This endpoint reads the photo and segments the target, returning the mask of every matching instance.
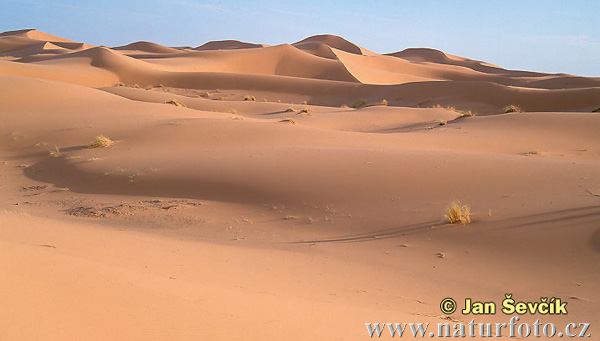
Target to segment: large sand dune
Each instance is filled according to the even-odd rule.
[[[506,292],[525,300],[556,296],[568,301],[569,317],[539,317],[546,323],[591,322],[597,329],[600,267],[600,78],[513,70],[431,49],[408,49],[388,55],[377,54],[337,36],[323,35],[276,46],[235,41],[210,42],[195,48],[168,47],[145,41],[112,48],[71,41],[32,29],[0,33],[0,258],[0,303],[0,340],[51,339],[61,340],[202,339],[368,339],[366,322],[448,322],[438,307],[443,297],[472,298],[500,303]],[[448,225],[444,218],[446,206],[455,199],[471,205],[472,224]],[[88,148],[96,136],[103,134],[115,141],[109,148]],[[474,318],[477,322],[507,322],[509,317],[501,315]],[[468,323],[472,317],[454,313],[450,319]],[[505,112],[508,105],[518,106],[523,112]],[[537,316],[522,316],[525,321],[534,322]]]

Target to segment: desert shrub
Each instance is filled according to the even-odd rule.
[[[295,109],[291,107],[289,107],[283,112],[295,112]]]
[[[476,115],[470,110],[466,111],[459,110],[456,110],[456,112],[460,114],[460,117],[472,117]]]
[[[507,106],[506,106],[502,109],[503,113],[514,113],[512,112],[521,113],[522,111],[523,110],[519,107],[515,105],[509,105]]]
[[[375,102],[370,102],[361,99],[353,103],[352,106],[353,108],[357,108],[357,109],[366,107],[377,106],[386,106],[388,105],[388,101],[385,99],[381,100],[383,101]]]
[[[279,122],[289,123],[296,124],[296,121],[292,118],[287,118],[283,119],[280,121]]]
[[[178,107],[186,107],[186,105],[182,103],[175,99],[170,99],[172,100],[169,100],[163,103],[167,104],[171,104],[174,105]]]
[[[470,209],[469,205],[463,205],[458,201],[452,201],[446,210],[446,214],[445,217],[448,222],[452,224],[458,223],[467,224],[471,223],[470,214]]]
[[[97,135],[94,140],[89,146],[89,148],[101,148],[108,147],[114,144],[114,141],[113,141],[109,138],[103,135]]]
[[[243,100],[246,101],[254,101],[256,100],[255,96],[254,96],[247,95],[243,97]]]
[[[313,115],[312,114],[312,113],[311,109],[307,108],[303,108],[299,113],[300,114],[304,113],[308,115],[309,116]]]

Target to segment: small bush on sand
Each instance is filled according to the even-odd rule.
[[[447,121],[442,119],[438,119],[437,122],[439,126],[443,126],[447,124]]]
[[[385,99],[381,100],[383,101],[373,102],[369,102],[365,100],[359,100],[353,103],[352,106],[354,108],[360,109],[361,108],[375,106],[386,106],[388,105],[388,101]]]
[[[282,119],[280,122],[295,124],[296,124],[296,121],[292,118],[284,118],[286,119]]]
[[[114,141],[113,141],[109,138],[103,135],[97,135],[94,140],[89,146],[89,148],[101,148],[108,147],[114,144]]]
[[[289,107],[283,112],[295,112],[295,109],[291,107]]]
[[[521,113],[522,111],[523,110],[519,107],[515,105],[509,105],[507,106],[502,109],[503,113],[514,113],[512,112]]]
[[[309,115],[307,116],[312,116],[312,112],[311,109],[307,108],[303,108],[299,113],[300,114],[304,114],[302,113]]]
[[[305,105],[309,104],[308,103],[307,101],[304,101],[300,104]]]
[[[55,145],[53,150],[51,150],[49,151],[49,155],[54,157],[58,157],[60,153],[60,151],[59,147]]]
[[[474,114],[471,110],[465,111],[460,110],[456,110],[456,112],[460,114],[460,117],[471,117],[475,116],[475,112]]]
[[[256,100],[255,96],[254,96],[247,95],[243,97],[243,100],[246,101],[254,101]]]
[[[238,113],[236,109],[234,109],[230,110],[230,111],[232,115],[231,119],[238,120],[243,120],[243,117],[240,115]]]
[[[169,100],[163,103],[167,104],[171,104],[174,105],[178,107],[186,107],[186,105],[182,103],[175,99],[170,99],[172,100]]]
[[[343,105],[342,103],[341,108],[349,108],[348,105],[344,104]]]
[[[445,107],[439,104],[434,105],[436,106],[432,106],[432,108],[441,109],[445,109],[459,114],[460,115],[459,118],[462,117],[471,117],[475,116],[475,113],[470,110],[464,111],[466,110],[459,110],[452,106],[447,106]]]
[[[114,85],[117,87],[123,87],[126,85],[122,82],[119,82]]]
[[[447,212],[445,216],[446,220],[450,223],[453,224],[457,223],[468,224],[471,222],[470,217],[470,209],[469,205],[463,205],[458,201],[453,201],[449,206],[446,211]]]

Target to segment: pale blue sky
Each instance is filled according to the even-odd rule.
[[[170,46],[186,45],[197,46],[209,40],[233,39],[268,44],[290,43],[312,35],[325,33],[336,34],[375,52],[384,53],[397,51],[410,47],[429,47],[470,58],[482,60],[508,68],[550,72],[562,72],[588,76],[600,76],[600,0],[466,0],[462,1],[440,0],[389,1],[375,0],[320,1],[316,0],[292,1],[256,0],[252,1],[148,0],[114,1],[106,0],[52,1],[30,0],[0,0],[0,31],[28,28],[35,28],[56,35],[93,44],[115,46],[141,40],[147,40]]]

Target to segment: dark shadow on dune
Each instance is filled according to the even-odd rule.
[[[498,230],[512,229],[546,224],[547,225],[555,223],[575,222],[585,219],[585,225],[597,223],[600,227],[600,205],[595,205],[554,211],[500,220],[496,220],[493,224],[499,224]],[[433,227],[438,227],[448,225],[440,220],[427,222],[403,226],[399,227],[360,234],[344,235],[323,239],[319,239],[303,241],[289,242],[289,244],[341,243],[356,242],[363,242],[374,241],[383,239],[396,238],[401,236],[425,232],[429,230]],[[600,230],[595,232],[590,241],[592,246],[596,251],[600,252]]]
[[[262,116],[269,116],[285,114],[297,114],[297,112],[295,110],[294,112],[283,110],[279,110],[281,111],[268,112],[259,114]]]
[[[446,224],[438,220],[433,221],[409,225],[376,231],[372,231],[368,233],[345,235],[324,239],[319,239],[303,241],[289,242],[286,244],[303,244],[326,243],[338,243],[361,242],[365,242],[386,239],[395,238],[406,235],[420,233],[429,230],[433,227],[441,226]]]
[[[53,151],[53,146],[48,145],[35,151],[29,153],[23,154],[18,154],[7,156],[3,156],[1,160],[12,160],[10,161],[19,160],[33,158],[43,157],[48,155],[50,151]],[[73,147],[59,148],[60,152],[65,152],[83,150],[88,148],[88,146],[75,146]]]
[[[572,222],[579,220],[586,219],[586,223],[592,223],[597,222],[600,226],[600,205],[595,205],[593,206],[577,207],[575,208],[559,210],[524,216],[501,220],[496,221],[503,225],[497,229],[511,229],[546,224]]]
[[[418,123],[390,128],[379,129],[368,131],[369,133],[388,134],[400,133],[420,131],[434,129],[440,127],[437,122],[420,122]]]
[[[599,229],[594,232],[590,239],[590,244],[593,250],[599,253],[600,253],[600,229]]]
[[[143,172],[133,177],[129,174],[124,172],[108,176],[87,170],[77,165],[82,163],[70,164],[62,157],[48,157],[24,169],[24,174],[30,179],[42,182],[50,183],[58,187],[67,187],[70,191],[78,193],[141,196],[148,196],[160,198],[173,198],[207,200],[252,204],[264,204],[275,200],[280,201],[277,193],[272,193],[261,189],[256,186],[248,185],[231,180],[205,177],[201,173],[182,176],[160,176],[160,169],[153,177]],[[88,148],[84,146],[75,148]]]

